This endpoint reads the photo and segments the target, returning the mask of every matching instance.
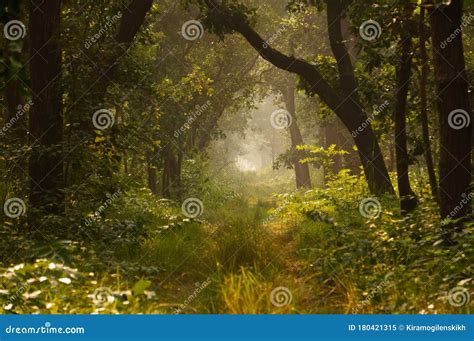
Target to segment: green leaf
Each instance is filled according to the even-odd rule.
[[[465,0],[464,3],[464,8],[466,8],[472,5],[473,3],[474,5],[474,0]]]
[[[151,283],[151,281],[140,279],[142,280],[137,281],[133,287],[132,292],[133,290],[133,295],[136,296],[142,295],[146,289],[150,287]]]

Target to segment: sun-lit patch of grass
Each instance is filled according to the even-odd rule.
[[[210,312],[233,314],[288,313],[294,311],[294,301],[293,292],[288,289],[289,296],[281,297],[284,301],[277,301],[278,306],[272,303],[272,291],[278,286],[269,279],[263,276],[261,272],[256,268],[250,268],[242,267],[235,272],[226,273],[222,272],[216,273],[212,280],[215,284],[213,286],[213,296],[208,298],[208,305],[212,307]]]

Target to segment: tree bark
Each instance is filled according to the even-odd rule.
[[[439,193],[441,217],[444,219],[449,218],[458,221],[445,225],[448,241],[451,230],[462,227],[462,222],[468,218],[471,212],[471,195],[469,187],[471,180],[471,154],[472,116],[468,94],[468,85],[463,48],[462,33],[462,0],[452,0],[449,6],[443,5],[433,10],[430,17],[434,62],[434,69],[437,88],[437,103],[439,115],[440,137],[439,172]]]
[[[426,48],[427,34],[425,27],[425,9],[423,5],[420,10],[419,36],[421,66],[420,87],[420,113],[422,129],[422,134],[425,160],[428,174],[431,191],[434,198],[438,201],[438,195],[437,180],[434,165],[430,139],[429,126],[427,96],[427,82],[429,70],[429,62]]]
[[[395,131],[395,142],[396,162],[398,186],[401,210],[402,214],[408,213],[414,210],[417,205],[417,200],[415,195],[411,188],[409,176],[409,158],[407,144],[406,119],[407,99],[409,89],[411,74],[411,70],[413,54],[412,47],[413,49],[412,41],[409,32],[402,32],[399,47],[401,51],[401,60],[397,70],[397,88],[395,109],[394,113]]]
[[[167,150],[164,156],[164,162],[162,180],[162,193],[164,197],[169,198],[181,199],[183,190],[182,187],[181,175],[182,165],[182,155],[178,151],[177,155],[172,154],[172,150]]]
[[[291,141],[291,147],[295,157],[293,164],[294,164],[296,183],[296,188],[311,188],[311,182],[309,166],[307,163],[303,163],[299,162],[304,158],[303,152],[297,150],[297,145],[304,145],[304,143],[300,130],[298,126],[296,114],[295,91],[295,86],[291,79],[290,83],[287,88],[283,95],[286,107],[292,118],[292,122],[289,128],[290,135]]]
[[[147,180],[148,186],[151,192],[156,195],[158,194],[157,179],[156,168],[154,160],[153,153],[151,150],[147,150],[145,154],[146,159],[147,175]]]
[[[249,25],[243,18],[234,15],[225,7],[218,4],[213,0],[204,0],[209,11],[216,11],[227,19],[227,23],[231,29],[242,34],[254,49],[265,59],[280,69],[297,74],[307,82],[312,92],[316,93],[341,120],[350,132],[356,131],[364,124],[369,123],[366,113],[349,99],[340,96],[321,75],[317,67],[306,61],[284,54],[268,45]],[[354,138],[364,170],[370,191],[375,195],[386,193],[393,193],[393,189],[377,139],[369,124],[366,128]]]
[[[324,132],[325,138],[324,144],[325,148],[329,148],[331,145],[335,145],[341,148],[341,135],[339,131],[337,122],[334,120],[330,120],[332,121],[327,122],[324,128]],[[333,162],[331,169],[324,173],[329,174],[330,171],[333,174],[338,174],[343,168],[343,159],[341,155],[336,155],[331,158]]]
[[[31,109],[29,119],[29,130],[32,148],[29,160],[30,195],[29,199],[30,207],[45,213],[62,214],[64,210],[64,190],[62,143],[62,104],[61,71],[60,20],[61,0],[30,0],[30,13],[29,30],[31,54],[29,63],[32,95],[34,104]]]

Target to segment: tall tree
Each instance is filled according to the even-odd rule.
[[[246,15],[242,13],[242,7],[227,6],[214,0],[202,0],[208,9],[207,16],[211,29],[221,33],[232,31],[239,32],[262,57],[280,69],[297,74],[306,81],[309,90],[313,93],[317,94],[340,119],[350,132],[358,130],[363,126],[367,126],[354,138],[369,187],[372,193],[376,195],[388,192],[393,193],[393,189],[378,141],[371,127],[366,113],[358,103],[355,95],[345,96],[344,92],[348,89],[355,88],[350,69],[352,64],[349,56],[340,55],[338,62],[343,93],[334,90],[323,77],[316,66],[309,62],[295,57],[286,55],[270,46],[249,24]],[[343,16],[341,11],[344,7],[338,5],[335,11],[336,15]],[[330,1],[328,5],[334,3]],[[328,19],[332,22],[336,21]]]
[[[296,113],[295,88],[294,82],[291,79],[288,86],[283,93],[283,96],[286,107],[292,118],[292,121],[289,127],[292,151],[295,155],[293,164],[295,169],[296,187],[299,188],[311,188],[311,183],[310,172],[308,163],[301,163],[301,161],[304,157],[303,153],[297,150],[297,145],[303,145],[304,143],[302,135],[298,125]]]
[[[29,118],[29,134],[31,141],[31,152],[29,160],[30,195],[29,200],[32,208],[41,210],[47,213],[62,214],[64,209],[64,191],[62,141],[62,104],[61,75],[62,68],[61,61],[60,26],[61,0],[30,0],[29,20],[30,52],[29,68],[33,103]]]
[[[398,187],[400,198],[400,204],[402,213],[407,213],[413,210],[417,204],[417,200],[410,184],[409,173],[409,163],[410,163],[407,144],[406,118],[407,114],[407,99],[410,83],[413,54],[413,45],[408,25],[406,24],[400,29],[402,30],[399,44],[399,48],[401,52],[400,62],[397,68],[397,73],[396,101],[394,114],[395,130],[395,147]],[[405,18],[406,23],[409,19]]]
[[[420,10],[419,27],[419,44],[421,68],[420,83],[420,113],[422,128],[422,133],[424,153],[427,170],[429,178],[430,186],[433,197],[437,200],[438,196],[437,181],[434,164],[431,146],[429,128],[428,110],[427,91],[427,85],[429,69],[429,61],[426,47],[427,35],[425,27],[425,16],[426,10],[423,5]]]
[[[468,92],[468,81],[465,66],[462,33],[462,16],[463,0],[452,0],[449,5],[441,5],[433,8],[430,17],[434,62],[435,79],[437,88],[437,103],[439,115],[440,135],[439,178],[439,194],[441,214],[442,218],[450,218],[461,221],[468,217],[471,212],[471,203],[465,204],[466,198],[470,198],[471,167],[472,127],[472,115],[470,107]],[[448,227],[458,227],[462,224],[449,224]]]

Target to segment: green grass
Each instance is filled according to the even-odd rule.
[[[107,218],[96,222],[89,232],[90,238],[80,242],[57,241],[32,246],[20,238],[11,242],[23,245],[23,256],[29,254],[23,263],[0,269],[0,302],[5,313],[250,313],[473,313],[473,299],[458,306],[454,300],[471,293],[474,254],[472,226],[457,236],[458,245],[448,248],[441,243],[439,220],[427,192],[420,199],[420,206],[411,217],[400,217],[396,198],[380,198],[382,210],[378,217],[363,218],[359,211],[359,200],[367,196],[366,189],[358,186],[356,181],[343,174],[328,183],[326,188],[277,197],[235,197],[220,201],[205,200],[205,214],[196,220],[183,219],[179,205],[151,199],[147,194],[138,194],[141,210],[135,205],[125,204],[119,214],[110,210]],[[290,300],[282,305],[272,303],[272,292],[278,288]],[[120,199],[127,203],[126,197]]]

